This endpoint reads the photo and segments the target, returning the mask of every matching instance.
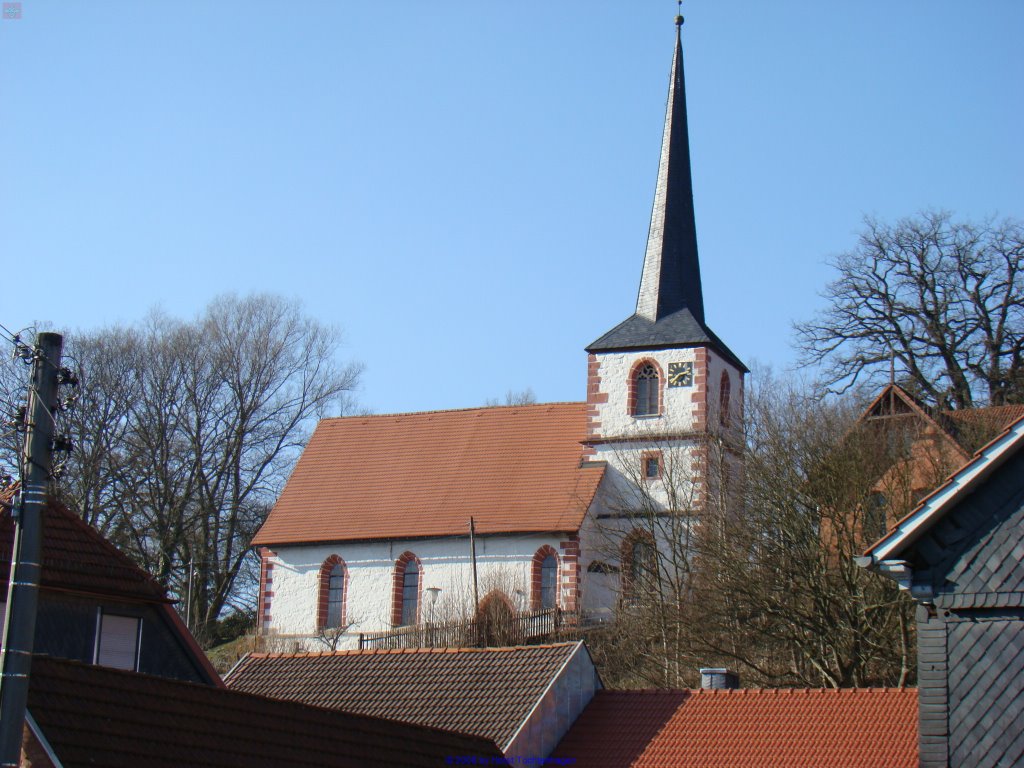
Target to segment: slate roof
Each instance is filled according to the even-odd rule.
[[[647,350],[699,346],[708,346],[718,351],[723,357],[743,371],[749,371],[745,365],[704,323],[697,320],[689,309],[685,308],[656,321],[634,314],[585,348],[589,352],[602,352],[639,349]]]
[[[647,244],[635,314],[613,328],[587,347],[588,352],[709,346],[742,371],[748,370],[739,358],[706,326],[695,221],[686,101],[681,25],[677,25],[677,30],[658,173]]]
[[[346,651],[316,654],[252,654],[240,661],[224,681],[231,689],[349,712],[387,717],[405,722],[436,727],[484,737],[503,747],[510,741],[558,673],[577,651],[586,652],[582,642],[525,647]]]
[[[374,718],[341,713],[222,689],[38,656],[33,662],[28,709],[64,767],[90,766],[227,768],[268,766],[369,766],[374,765],[443,766],[449,756],[480,755],[490,764],[502,754],[487,740]]]
[[[473,515],[478,534],[578,530],[604,473],[604,464],[582,462],[587,419],[585,403],[555,403],[549,404],[326,419],[319,424],[275,506],[255,538],[254,545],[461,535],[468,535],[468,520]]]
[[[43,526],[41,587],[142,600],[149,602],[171,602],[163,587],[94,529],[60,503],[51,500],[44,509]],[[8,580],[14,533],[14,524],[9,508],[5,505],[0,511],[0,579],[4,584]]]
[[[663,691],[599,691],[551,756],[575,759],[574,766],[610,768],[827,768],[917,768],[917,691],[913,689],[739,689],[733,690]]]

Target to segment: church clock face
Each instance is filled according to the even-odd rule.
[[[692,385],[693,381],[693,362],[675,362],[668,365],[668,387],[687,387]]]

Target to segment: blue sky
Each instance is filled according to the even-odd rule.
[[[259,2],[22,0],[22,19],[0,19],[0,253],[6,276],[0,322],[14,330],[40,320],[67,331],[138,321],[153,306],[189,318],[220,292],[268,291],[302,298],[309,314],[346,331],[345,356],[366,363],[361,405],[377,412],[466,407],[530,386],[542,401],[583,399],[586,345],[633,312],[656,172],[674,31],[671,0],[469,2]],[[864,214],[891,220],[929,208],[946,208],[965,218],[1024,213],[1024,45],[1024,4],[1018,0],[951,1],[686,0],[684,38],[698,232],[708,323],[741,358],[785,368],[793,363],[791,322],[811,316],[830,273],[825,258],[853,245]]]

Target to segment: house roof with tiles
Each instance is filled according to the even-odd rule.
[[[468,519],[473,516],[477,534],[578,530],[603,476],[604,464],[583,461],[587,414],[585,403],[554,403],[549,404],[326,419],[320,422],[281,495],[253,543],[266,546],[297,543],[468,535]]]
[[[441,766],[451,756],[474,755],[490,764],[501,755],[494,744],[484,739],[372,717],[343,713],[211,687],[38,656],[33,661],[28,707],[37,730],[36,735],[66,768],[86,765],[214,768],[243,766],[365,766],[370,765]]]
[[[171,602],[163,588],[150,576],[107,540],[97,531],[59,502],[51,500],[44,506],[43,525],[41,587],[46,588],[156,602]],[[15,528],[10,506],[14,493],[7,492],[5,501],[0,507],[0,580],[8,581]]]
[[[953,446],[957,449],[964,460],[979,446],[989,441],[1018,419],[1024,416],[1024,405],[1010,405],[969,408],[957,410],[935,410],[915,397],[897,384],[888,384],[867,407],[859,420],[865,422],[881,419],[905,417],[916,417],[921,423],[932,427]]]
[[[1024,417],[1015,420],[975,453],[971,459],[953,473],[889,530],[885,536],[869,548],[862,563],[865,567],[878,568],[882,564],[900,557],[933,528],[965,497],[974,491],[1001,466],[1018,454],[1024,445]],[[1019,560],[1018,536],[1009,543],[1007,556]],[[902,563],[892,574],[899,576],[906,566]],[[964,537],[963,532],[958,530],[954,540]],[[1003,536],[1014,536],[1012,531]]]
[[[574,759],[574,766],[610,768],[779,768],[878,768],[915,768],[917,764],[917,691],[913,689],[741,689],[733,690],[663,691],[599,691],[551,756]]]
[[[316,654],[249,654],[224,679],[230,689],[364,715],[386,716],[395,720],[451,730],[488,738],[500,746],[508,744],[543,696],[548,687],[575,654],[587,652],[582,642],[508,648],[470,648],[344,651]]]

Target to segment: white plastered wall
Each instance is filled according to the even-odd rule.
[[[669,363],[680,362],[693,362],[696,375],[696,348],[684,349],[620,353],[600,353],[595,356],[600,365],[598,371],[601,381],[601,392],[608,395],[607,402],[598,404],[597,420],[601,425],[601,431],[603,436],[632,435],[645,432],[670,433],[683,433],[695,430],[697,410],[694,400],[695,384],[689,386],[669,387],[662,380],[662,416],[650,418],[636,418],[630,413],[629,390],[630,376],[636,364],[642,360],[653,360],[659,365],[663,377],[668,375]]]
[[[468,537],[445,538],[289,546],[277,547],[272,557],[274,594],[271,609],[270,632],[277,635],[310,637],[315,635],[318,611],[320,567],[328,557],[335,554],[344,560],[348,572],[345,618],[350,638],[338,647],[352,646],[359,632],[387,631],[392,628],[393,590],[396,560],[407,551],[417,555],[421,565],[420,622],[458,620],[472,615],[473,595],[472,572]],[[492,589],[501,589],[519,610],[529,610],[533,558],[538,549],[547,544],[558,552],[563,537],[556,534],[524,534],[508,536],[477,536],[477,565],[480,600]],[[436,601],[432,606],[427,588],[441,588]]]

